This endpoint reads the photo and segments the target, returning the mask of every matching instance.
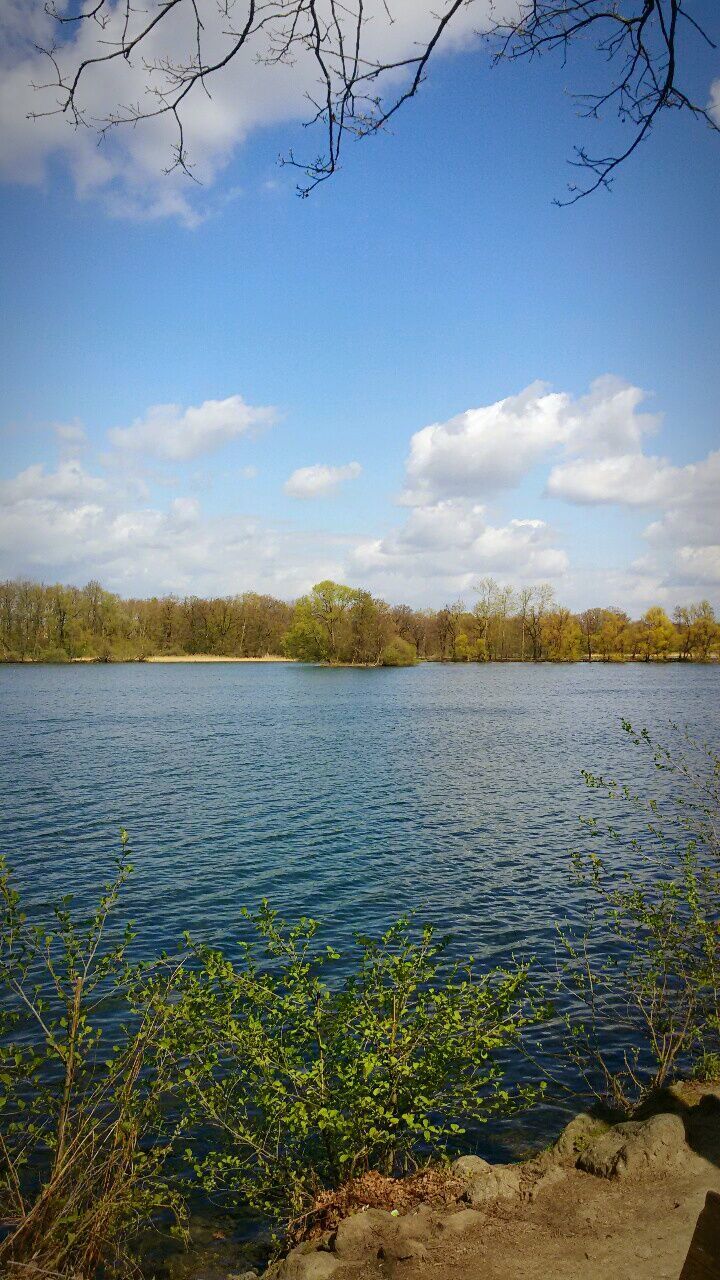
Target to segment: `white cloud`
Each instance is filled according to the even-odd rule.
[[[175,404],[156,405],[148,409],[144,417],[136,419],[130,427],[110,429],[107,437],[119,450],[144,454],[170,461],[185,461],[214,450],[257,427],[271,425],[278,420],[277,410],[272,407],[255,407],[247,405],[239,394],[223,400],[207,400],[199,406],[185,409]]]
[[[349,562],[353,571],[392,598],[413,598],[420,602],[437,599],[440,593],[450,596],[466,593],[478,577],[487,573],[500,574],[517,581],[532,582],[560,576],[568,569],[568,559],[564,550],[554,544],[553,532],[544,521],[515,519],[498,526],[488,523],[483,508],[460,497],[413,509],[401,527],[383,538],[363,540],[350,554]]]
[[[137,506],[128,504],[128,496],[100,477],[91,477],[75,463],[48,474],[41,466],[31,467],[0,488],[0,577],[21,575],[79,583],[97,577],[110,589],[127,594],[147,594],[177,591],[212,595],[254,589],[290,598],[324,577],[342,577],[344,540],[293,531],[279,530],[251,515],[207,516],[196,498],[177,496],[164,511],[151,505]]]
[[[103,11],[107,24],[102,31],[91,21],[60,29],[38,4],[6,0],[0,14],[0,48],[5,47],[0,88],[0,174],[9,181],[39,185],[47,178],[52,161],[59,156],[68,168],[79,197],[100,197],[111,216],[136,219],[178,218],[190,228],[202,221],[212,207],[207,192],[239,147],[255,130],[275,124],[308,119],[308,96],[317,93],[318,71],[310,54],[300,55],[291,64],[267,65],[269,35],[261,28],[240,56],[209,82],[209,94],[199,84],[186,100],[183,117],[185,137],[195,177],[204,185],[197,187],[182,173],[165,174],[177,135],[170,115],[139,125],[112,129],[100,146],[93,128],[75,128],[69,118],[49,113],[30,120],[30,114],[52,112],[58,101],[58,89],[35,89],[54,79],[49,61],[35,50],[57,44],[56,55],[64,71],[98,55],[119,39],[125,12],[124,0],[108,0]],[[157,105],[148,95],[149,83],[162,84],[162,75],[148,76],[146,62],[185,61],[195,52],[192,6],[178,6],[167,22],[159,23],[134,57],[116,59],[83,79],[81,105],[89,121],[103,119],[126,104]],[[401,58],[415,53],[418,43],[434,26],[434,0],[393,0],[390,22],[382,0],[365,0],[367,57]],[[487,20],[490,0],[475,0],[457,13],[441,45],[444,53],[467,46]],[[203,38],[207,60],[223,58],[232,42],[222,4],[203,5]],[[131,22],[146,22],[146,8],[131,9]],[[309,154],[314,156],[317,146],[309,140]],[[514,8],[517,0],[506,0],[504,7]]]
[[[664,459],[636,453],[607,458],[587,460],[581,459],[562,464],[552,469],[547,482],[547,491],[550,496],[581,504],[599,504],[616,503],[631,506],[656,506],[668,500],[672,494],[674,481],[682,469],[672,466]]]
[[[640,412],[640,407],[646,399],[646,393],[640,388],[612,375],[606,374],[594,380],[588,393],[574,401],[569,400],[565,416],[565,431],[564,442],[568,453],[598,458],[615,456],[640,449],[644,437],[657,431],[662,423],[661,415]]]
[[[610,601],[633,609],[720,593],[720,450],[682,466],[643,449],[658,420],[640,412],[641,390],[607,377],[578,399],[534,385],[522,394],[418,432],[412,439],[405,480],[415,499],[389,532],[351,537],[283,529],[249,515],[212,516],[195,497],[178,494],[180,479],[137,463],[138,452],[181,462],[248,431],[256,419],[275,412],[250,408],[238,397],[189,409],[156,406],[130,427],[112,432],[116,449],[96,475],[76,458],[63,458],[53,471],[36,463],[0,485],[0,572],[75,580],[97,576],[118,592],[172,591],[223,593],[252,587],[291,597],[326,575],[367,587],[391,599],[432,605],[468,592],[478,577],[489,573],[518,585],[551,579],[560,597],[577,607]],[[617,564],[582,538],[583,552],[575,551],[545,520],[523,518],[522,506],[502,515],[488,505],[497,488],[515,483],[531,472],[540,494],[577,505],[647,511],[648,522],[635,548],[628,540]],[[294,497],[317,498],[361,473],[358,462],[338,467],[323,465],[298,469],[284,484]],[[186,493],[210,488],[212,472],[186,477]],[[177,495],[170,502],[150,500],[162,480]],[[253,468],[238,468],[233,474],[247,477]]]
[[[608,458],[575,459],[554,467],[548,476],[547,491],[551,496],[582,505],[610,505],[629,508],[654,508],[660,515],[645,528],[643,536],[650,549],[632,563],[636,571],[654,578],[659,592],[666,586],[689,591],[712,584],[720,588],[720,450],[710,453],[702,461],[679,466],[662,457],[643,453],[639,441],[635,451]]]
[[[362,468],[358,462],[354,461],[342,466],[333,466],[321,464],[312,465],[295,470],[285,482],[283,486],[285,493],[291,497],[304,500],[324,497],[336,492],[341,484],[360,476]]]
[[[411,439],[401,504],[413,508],[404,525],[386,538],[364,542],[355,553],[355,561],[387,582],[400,575],[419,584],[424,578],[452,580],[460,591],[479,572],[502,574],[516,581],[564,575],[577,602],[585,600],[587,585],[571,570],[566,553],[543,522],[521,520],[493,523],[478,503],[517,486],[529,474],[537,475],[548,496],[575,504],[654,509],[660,515],[643,534],[649,550],[614,573],[622,599],[664,598],[664,591],[719,580],[716,544],[720,543],[720,451],[697,463],[680,466],[643,451],[646,439],[660,428],[661,416],[643,412],[644,391],[608,374],[594,381],[587,395],[576,398],[536,382],[518,394],[421,429]]]
[[[19,504],[40,501],[50,501],[78,503],[88,501],[106,493],[108,486],[104,479],[87,473],[77,459],[63,462],[54,473],[48,473],[42,464],[33,464],[11,480],[0,483],[0,501],[10,507]]]
[[[462,496],[476,500],[515,486],[531,471],[559,451],[593,457],[613,456],[624,449],[638,447],[643,436],[657,427],[658,418],[637,412],[645,394],[639,389],[609,375],[595,380],[588,395],[574,400],[568,394],[552,392],[541,382],[533,383],[522,392],[483,407],[471,409],[447,421],[426,426],[412,436],[406,467],[406,487],[399,499],[403,506],[435,502],[443,497]]]
[[[87,435],[80,421],[76,419],[72,422],[68,423],[59,423],[55,424],[54,429],[57,436],[61,443],[65,446],[77,448],[81,448],[87,443]]]
[[[413,435],[406,467],[406,487],[400,499],[404,505],[432,504],[441,496],[461,496],[481,498],[499,489],[514,487],[524,474],[565,438],[564,416],[569,402],[567,395],[552,393],[541,383],[534,383],[519,394],[480,408],[469,410],[445,422],[427,426]]]

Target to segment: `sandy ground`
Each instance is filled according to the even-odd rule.
[[[149,657],[144,660],[148,663],[162,663],[167,664],[178,663],[291,663],[297,660],[277,655],[266,655],[262,657],[242,657],[207,655],[195,655],[181,656],[161,655]]]
[[[541,1192],[534,1204],[511,1207],[498,1204],[487,1215],[482,1227],[460,1242],[437,1241],[426,1260],[398,1263],[395,1273],[405,1280],[678,1280],[707,1191],[720,1191],[720,1170],[710,1162],[697,1157],[684,1172],[635,1182],[612,1182],[573,1170],[563,1181]]]

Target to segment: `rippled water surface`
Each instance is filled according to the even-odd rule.
[[[567,855],[589,802],[579,775],[582,767],[633,777],[653,771],[620,731],[620,718],[661,731],[671,719],[720,740],[720,668],[705,666],[474,666],[423,665],[411,670],[330,670],[300,665],[185,665],[0,667],[1,846],[37,900],[62,892],[89,893],[107,869],[121,823],[131,834],[138,868],[127,897],[148,949],[172,945],[186,928],[219,941],[231,939],[239,908],[266,896],[285,913],[319,915],[339,942],[356,929],[373,930],[411,906],[457,936],[457,945],[494,958],[514,947],[544,952],[552,935],[552,920],[568,906]]]
[[[309,913],[325,921],[327,941],[346,945],[355,930],[375,933],[409,907],[454,935],[454,949],[493,961],[507,959],[511,950],[551,961],[557,918],[576,917],[583,909],[568,875],[569,854],[580,832],[579,817],[604,805],[599,793],[587,794],[581,778],[582,767],[654,788],[664,779],[621,730],[621,718],[663,734],[673,720],[717,745],[720,740],[720,666],[424,666],[407,670],[336,670],[290,665],[79,665],[0,667],[0,845],[37,908],[66,891],[91,902],[108,871],[121,824],[130,830],[137,868],[124,901],[147,954],[174,947],[185,930],[232,948],[240,908],[266,897],[288,917]],[[512,1121],[493,1121],[466,1136],[467,1146],[497,1160],[539,1147],[557,1134],[570,1101],[557,1099]],[[240,1219],[228,1247],[254,1233],[258,1224]],[[214,1240],[217,1226],[211,1208],[202,1229]],[[527,1075],[528,1062],[513,1059],[510,1073]],[[555,1073],[564,1067],[549,1045]]]

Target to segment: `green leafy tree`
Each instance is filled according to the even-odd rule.
[[[672,650],[677,648],[678,638],[674,627],[665,610],[658,606],[654,606],[646,611],[641,620],[641,651],[644,657],[648,661],[652,658],[658,659],[665,658]]]
[[[543,617],[540,628],[543,652],[549,661],[576,661],[581,655],[582,634],[580,626],[568,609],[559,608],[549,612]]]

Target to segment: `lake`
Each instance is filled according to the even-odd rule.
[[[2,790],[0,845],[36,900],[71,891],[85,897],[107,872],[120,824],[130,830],[137,868],[127,900],[149,950],[175,943],[185,928],[224,943],[232,936],[239,908],[266,897],[284,913],[320,916],[339,943],[357,929],[375,931],[408,907],[456,934],[460,946],[492,958],[514,946],[542,952],[568,896],[567,859],[589,801],[580,777],[581,767],[653,783],[653,770],[620,730],[621,717],[660,732],[673,720],[713,740],[720,740],[720,667],[696,665],[426,665],[400,670],[330,669],[297,665],[81,665],[0,667],[0,775]]]
[[[659,781],[647,754],[632,748],[620,726],[621,717],[662,734],[671,719],[716,743],[720,740],[720,667],[695,665],[426,665],[400,670],[331,669],[297,665],[82,665],[0,667],[1,846],[36,904],[70,890],[88,901],[107,874],[121,824],[130,830],[137,869],[125,898],[147,953],[174,946],[185,929],[222,944],[232,943],[241,906],[255,907],[263,896],[288,917],[306,913],[326,921],[328,942],[347,944],[355,929],[375,933],[409,907],[455,936],[454,948],[494,961],[516,951],[551,957],[556,919],[579,909],[568,875],[568,855],[578,836],[580,815],[603,805],[600,797],[586,795],[581,767],[655,787]],[[545,1115],[530,1122],[541,1131],[555,1123]]]

